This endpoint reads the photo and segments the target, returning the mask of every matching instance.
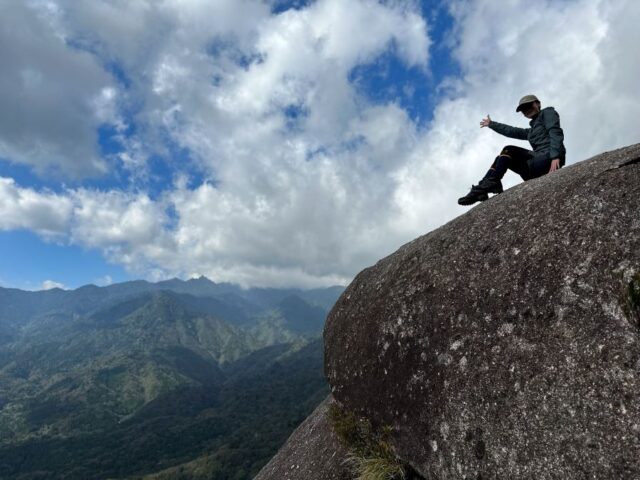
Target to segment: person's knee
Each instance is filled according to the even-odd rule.
[[[499,156],[506,156],[510,158],[512,158],[512,150],[513,146],[504,146]]]

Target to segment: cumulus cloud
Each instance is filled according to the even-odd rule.
[[[73,203],[67,196],[48,192],[38,192],[33,189],[23,188],[17,185],[13,179],[0,177],[0,230],[8,230],[25,229],[34,231],[46,237],[61,237],[67,234]]]
[[[12,162],[30,165],[43,175],[53,170],[63,177],[79,177],[107,172],[107,163],[99,154],[96,129],[101,123],[112,121],[116,97],[110,76],[106,73],[94,56],[70,47],[67,43],[59,7],[54,2],[0,2],[0,62],[2,69],[0,80],[0,157]]]
[[[455,203],[482,176],[503,144],[520,143],[477,126],[487,112],[495,120],[526,127],[526,119],[514,111],[518,98],[532,92],[559,111],[565,131],[569,163],[637,140],[640,130],[633,116],[640,105],[634,86],[640,74],[640,60],[631,47],[639,40],[633,20],[640,16],[640,4],[632,1],[590,0],[527,2],[449,1],[454,27],[449,40],[461,76],[445,79],[429,125],[419,127],[397,102],[371,103],[349,78],[353,69],[392,51],[408,68],[428,69],[431,42],[428,25],[411,2],[318,0],[303,8],[272,15],[266,3],[257,0],[202,2],[136,0],[128,2],[47,2],[65,13],[50,25],[47,35],[68,35],[80,48],[64,47],[66,56],[85,59],[89,73],[99,64],[120,64],[127,85],[114,85],[110,78],[87,82],[81,96],[90,100],[90,118],[100,122],[123,123],[119,108],[128,102],[138,105],[130,120],[138,127],[133,138],[122,138],[126,148],[119,158],[130,169],[140,171],[151,151],[161,151],[167,140],[190,151],[204,175],[199,179],[187,172],[154,197],[142,190],[127,191],[74,188],[59,194],[20,187],[8,178],[0,182],[0,229],[27,228],[45,234],[64,234],[69,242],[103,251],[108,258],[147,278],[206,275],[216,280],[253,285],[325,285],[348,282],[355,273],[402,244],[465,211]],[[506,187],[520,180],[509,173]]]
[[[169,223],[164,203],[152,201],[146,194],[117,191],[104,192],[84,189],[67,189],[61,193],[41,191],[17,185],[14,180],[0,177],[0,230],[26,229],[62,243],[70,243],[101,250],[111,259],[128,267],[137,268],[141,274],[150,262],[157,262],[161,252],[165,255],[174,250],[171,235],[165,229]]]

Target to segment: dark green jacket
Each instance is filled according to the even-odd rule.
[[[489,124],[489,128],[507,137],[529,141],[536,156],[544,156],[548,159],[560,158],[561,165],[564,165],[566,152],[563,142],[564,138],[563,131],[560,125],[560,119],[558,114],[553,107],[546,107],[539,112],[539,114],[530,121],[530,128],[520,128],[511,126],[493,121]]]

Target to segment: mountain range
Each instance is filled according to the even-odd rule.
[[[217,284],[203,277],[186,281],[176,279],[157,283],[137,281],[101,287],[91,285],[72,290],[55,289],[39,292],[0,288],[0,479],[140,478],[175,467],[187,473],[197,459],[209,466],[205,478],[251,478],[272,455],[295,427],[328,393],[322,373],[322,346],[320,337],[326,314],[343,290],[339,287],[304,291],[296,289],[245,289],[229,284]],[[183,474],[183,478],[197,478],[196,473]]]

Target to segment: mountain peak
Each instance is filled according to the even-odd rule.
[[[215,282],[212,281],[203,275],[200,276],[196,278],[195,277],[188,280],[188,283],[193,283],[206,284],[215,285]]]

